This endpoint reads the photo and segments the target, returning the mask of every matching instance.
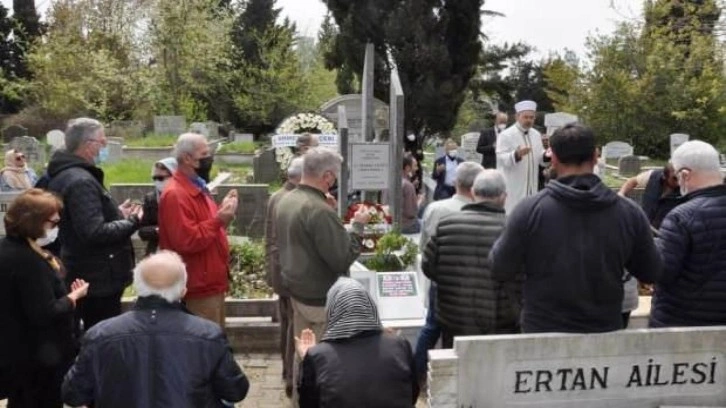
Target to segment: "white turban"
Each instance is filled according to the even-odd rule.
[[[526,101],[521,101],[516,104],[515,105],[515,109],[516,113],[519,113],[525,111],[535,111],[537,110],[537,106],[536,102],[529,100],[524,100]]]

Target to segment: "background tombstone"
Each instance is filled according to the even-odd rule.
[[[178,135],[182,133],[186,132],[186,119],[182,116],[154,116],[154,133],[162,135]]]
[[[194,122],[190,124],[189,128],[189,132],[195,133],[203,135],[209,139],[210,137],[210,132],[208,127],[206,123],[198,122]]]
[[[113,163],[117,162],[121,160],[123,156],[123,144],[116,141],[108,141],[107,146],[109,150],[108,163]]]
[[[682,144],[688,141],[689,141],[690,136],[688,134],[676,133],[675,134],[671,134],[669,138],[670,140],[670,153],[672,157],[674,151]]]
[[[2,137],[4,143],[9,143],[14,139],[23,136],[27,136],[28,132],[27,128],[17,125],[12,125],[2,130]]]
[[[207,137],[211,139],[218,139],[220,134],[219,129],[220,126],[219,123],[212,121],[208,121],[205,123],[207,128],[208,133]]]
[[[233,143],[234,142],[254,142],[254,138],[253,134],[247,133],[233,133],[231,138]]]
[[[229,190],[234,189],[238,191],[240,205],[238,206],[236,218],[233,222],[234,223],[235,235],[246,236],[252,238],[260,238],[264,237],[264,222],[266,214],[267,203],[270,195],[268,184],[234,184],[224,185],[224,184],[216,188],[215,200],[220,203]]]
[[[573,114],[562,112],[556,112],[558,113],[545,114],[545,126],[547,130],[547,135],[550,136],[559,128],[563,127],[569,123],[578,122],[579,118]]]
[[[53,150],[57,150],[65,148],[65,135],[63,131],[57,129],[49,131],[46,135],[46,143],[51,146]]]
[[[641,167],[641,161],[639,157],[632,155],[627,156],[619,157],[618,164],[618,171],[619,175],[625,177],[629,177],[634,176],[640,173]]]
[[[10,204],[21,192],[0,192],[0,219],[4,219],[4,217],[7,212],[8,208]],[[4,237],[6,234],[4,222],[0,222],[0,237]]]
[[[471,132],[465,134],[461,136],[461,149],[460,149],[463,153],[463,158],[468,161],[472,161],[478,163],[482,163],[482,155],[476,152],[477,147],[480,135],[480,133],[476,132]]]
[[[362,94],[349,94],[337,97],[330,100],[321,106],[320,110],[322,115],[334,123],[336,128],[340,127],[338,116],[338,107],[344,105],[345,109],[348,128],[348,135],[350,143],[363,142],[362,98]],[[373,98],[373,103],[374,117],[373,128],[377,139],[379,139],[384,130],[389,129],[389,109],[386,103],[378,99]]]
[[[45,148],[38,140],[33,137],[27,136],[23,136],[12,139],[9,145],[9,149],[14,149],[25,154],[27,162],[31,167],[36,164],[45,164],[46,156]]]
[[[634,151],[633,146],[628,143],[621,141],[613,141],[606,144],[603,150],[603,154],[606,159],[619,159],[620,157],[633,155]]]
[[[253,175],[255,183],[271,183],[279,179],[280,175],[280,166],[276,160],[275,148],[265,150],[253,158]]]

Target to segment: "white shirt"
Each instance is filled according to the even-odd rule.
[[[456,158],[452,159],[447,155],[445,155],[446,170],[445,177],[445,185],[453,187],[455,186],[456,178],[456,170],[459,164]]]
[[[504,174],[507,192],[507,198],[505,204],[505,211],[509,214],[520,201],[526,197],[536,194],[538,190],[538,184],[539,166],[544,164],[544,151],[541,134],[535,129],[523,130],[519,124],[515,123],[499,135],[496,146],[497,162],[497,168]],[[519,161],[516,160],[515,153],[519,146],[530,146],[532,150]]]

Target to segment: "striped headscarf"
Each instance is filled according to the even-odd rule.
[[[321,340],[326,341],[346,339],[353,337],[363,332],[382,329],[376,305],[371,296],[359,282],[351,278],[340,277],[328,292],[326,306],[327,326]]]

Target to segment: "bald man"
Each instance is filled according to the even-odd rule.
[[[139,408],[160,406],[183,407],[231,406],[245,397],[249,388],[249,382],[235,361],[226,338],[219,325],[188,313],[180,302],[186,291],[187,270],[179,255],[170,251],[162,251],[141,261],[134,270],[134,287],[139,297],[133,310],[97,324],[85,334],[81,351],[76,362],[66,375],[62,389],[62,396],[65,404],[75,407],[93,404],[106,408],[135,407]]]

